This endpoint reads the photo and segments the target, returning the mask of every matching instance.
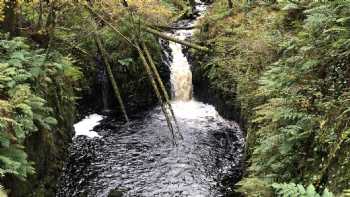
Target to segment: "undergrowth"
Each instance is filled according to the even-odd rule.
[[[213,89],[236,92],[239,98],[230,102],[239,102],[241,106],[241,114],[246,120],[248,167],[246,176],[238,185],[240,191],[248,196],[270,196],[276,194],[282,196],[331,196],[330,191],[338,195],[350,187],[350,163],[349,159],[350,131],[349,123],[350,117],[350,92],[349,88],[350,80],[350,1],[321,2],[303,1],[297,2],[281,1],[274,3],[255,1],[248,4],[236,1],[234,10],[228,11],[226,1],[215,1],[207,16],[201,21],[204,27],[195,38],[214,47],[206,62],[201,65],[211,82]],[[311,185],[304,189],[301,185]],[[236,88],[231,89],[233,83]]]
[[[24,143],[27,137],[40,129],[49,131],[54,129],[60,118],[48,102],[48,98],[55,98],[54,101],[63,105],[67,102],[74,102],[74,97],[72,93],[75,81],[81,77],[81,73],[77,68],[73,66],[72,60],[68,57],[63,56],[59,53],[54,51],[46,52],[41,49],[35,49],[29,45],[25,38],[20,37],[9,39],[5,35],[1,35],[0,40],[0,143],[0,177],[11,174],[23,179],[27,178],[31,174],[35,173],[34,163],[29,161],[25,149]]]

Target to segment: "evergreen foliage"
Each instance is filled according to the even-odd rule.
[[[39,129],[52,130],[57,123],[57,119],[54,115],[53,109],[48,106],[47,98],[53,90],[62,89],[80,78],[81,74],[79,70],[72,65],[72,61],[69,57],[65,57],[56,52],[46,53],[42,50],[35,50],[27,44],[24,38],[17,37],[9,40],[5,35],[1,35],[0,44],[0,148],[0,177],[11,174],[23,179],[35,172],[33,163],[28,160],[24,145],[26,138]],[[73,97],[63,97],[69,95],[61,95],[63,100],[74,101]]]
[[[58,154],[62,154],[66,147],[59,147],[66,138],[70,138],[71,128],[75,114],[72,108],[75,104],[76,98],[81,92],[91,94],[91,89],[96,88],[97,78],[103,70],[100,66],[102,60],[92,39],[94,34],[99,35],[106,49],[112,73],[121,85],[121,94],[126,97],[128,108],[148,107],[155,99],[149,95],[150,85],[144,82],[146,77],[136,50],[115,33],[100,19],[96,19],[96,26],[87,25],[94,19],[84,7],[89,1],[73,1],[67,0],[57,1],[31,0],[27,1],[17,0],[0,2],[0,18],[1,32],[9,32],[10,36],[1,35],[0,44],[0,176],[12,175],[26,181],[29,175],[35,173],[35,164],[29,160],[48,159],[41,154],[51,152],[54,158]],[[164,26],[178,18],[181,13],[175,13],[186,9],[186,3],[181,0],[169,0],[165,1],[149,0],[145,1],[135,0],[128,1],[129,8],[124,8],[123,3],[109,0],[93,1],[92,8],[106,20],[118,27],[122,34],[130,38],[133,42],[141,40],[147,44],[157,67],[161,64],[161,50],[157,38],[145,33],[135,25],[146,24]],[[39,153],[33,153],[32,147],[25,148],[27,139],[37,131],[42,138],[46,150]],[[41,161],[48,169],[38,169],[39,176],[45,176],[48,171],[59,171],[61,163],[54,164],[54,161]],[[44,177],[36,177],[34,179],[43,179],[30,184],[39,184],[48,190],[55,188],[49,185],[55,179]],[[36,192],[42,193],[39,188],[32,192],[36,196]],[[29,39],[14,37],[20,35]],[[64,137],[62,141],[53,138]],[[23,194],[29,192],[27,188],[23,192]],[[134,14],[135,18],[130,17],[130,13]],[[27,157],[34,154],[33,159]],[[140,93],[145,95],[135,95]],[[81,77],[84,72],[84,78]]]
[[[259,94],[265,96],[266,102],[256,108],[256,113],[254,123],[259,125],[257,132],[257,142],[252,157],[252,165],[250,169],[256,175],[262,174],[274,178],[278,181],[302,181],[308,183],[327,185],[327,172],[334,161],[342,152],[349,142],[349,129],[348,125],[349,117],[349,89],[348,85],[350,79],[348,74],[350,33],[349,25],[350,2],[332,3],[316,6],[306,11],[307,18],[300,32],[290,41],[284,44],[288,47],[282,49],[283,54],[281,58],[269,67],[260,80]],[[348,159],[344,159],[339,169],[349,168],[350,164]],[[339,181],[338,186],[348,187],[348,181]]]
[[[203,63],[201,69],[205,70],[213,88],[222,91],[233,91],[237,92],[239,99],[230,102],[240,102],[242,109],[241,113],[246,120],[249,161],[248,176],[239,183],[241,191],[249,196],[271,196],[271,185],[280,196],[302,196],[305,190],[307,196],[323,196],[313,192],[312,186],[302,189],[301,185],[296,185],[290,182],[297,182],[306,185],[314,185],[317,191],[327,187],[337,195],[350,186],[349,136],[350,76],[350,1],[331,1],[319,2],[303,1],[297,2],[281,1],[270,6],[258,1],[252,2],[248,7],[237,2],[232,14],[225,14],[226,5],[223,0],[214,3],[209,15],[202,22],[210,27],[208,32],[201,31],[196,37],[214,46],[216,53],[209,55],[209,61]]]
[[[280,197],[298,196],[303,197],[333,197],[334,195],[327,190],[329,189],[325,189],[322,193],[322,195],[321,195],[318,193],[313,185],[310,185],[306,188],[303,186],[299,184],[292,183],[286,184],[287,183],[281,184],[274,183],[272,186],[276,192],[276,195]]]

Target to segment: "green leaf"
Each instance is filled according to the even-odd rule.
[[[42,69],[39,67],[35,67],[31,68],[30,72],[34,78],[36,78],[42,73]]]
[[[311,197],[316,197],[317,194],[314,186],[313,185],[309,185],[306,190],[306,196]]]
[[[327,188],[323,191],[322,196],[323,197],[334,197],[333,193],[329,192],[329,190]]]
[[[56,119],[52,117],[48,117],[43,120],[48,124],[53,125],[57,125],[57,123],[58,123]]]
[[[124,66],[128,66],[134,61],[130,58],[126,58],[124,59],[118,60],[119,63]]]

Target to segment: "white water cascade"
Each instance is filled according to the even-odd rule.
[[[177,43],[171,42],[170,45],[169,45],[172,51],[173,60],[171,66],[171,79],[172,89],[173,99],[177,101],[188,101],[192,99],[192,73],[190,69],[190,66],[187,59],[183,53],[182,52],[182,47],[181,45]],[[183,40],[187,37],[180,31],[178,31],[176,37],[182,40]],[[188,32],[187,30],[186,33]]]
[[[171,65],[171,76],[172,94],[173,100],[178,101],[188,101],[192,100],[192,90],[193,92],[192,83],[192,76],[191,67],[186,57],[182,51],[182,46],[179,44],[174,42],[170,42],[169,46],[171,50],[171,54],[173,58]],[[177,30],[172,36],[176,37],[177,39],[184,40],[187,38],[192,36],[195,30]],[[197,19],[187,24],[186,26],[189,27],[197,25],[199,16]],[[197,9],[201,11],[202,14],[206,7],[201,4],[197,5]]]

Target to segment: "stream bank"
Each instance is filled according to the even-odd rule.
[[[111,90],[104,67],[92,40],[85,31],[90,31],[84,27],[80,29],[70,29],[69,37],[66,41],[67,34],[62,32],[56,33],[52,48],[65,55],[78,69],[65,70],[47,80],[47,84],[41,82],[41,78],[30,77],[30,88],[43,97],[47,103],[48,113],[44,117],[52,116],[51,123],[53,127],[48,128],[39,124],[43,117],[39,116],[34,124],[38,127],[38,131],[28,134],[23,144],[29,157],[24,159],[23,163],[33,161],[36,174],[25,177],[23,181],[8,175],[2,179],[3,185],[9,190],[9,196],[55,196],[57,179],[62,170],[63,163],[68,155],[68,146],[72,143],[73,132],[72,124],[91,112],[97,112],[110,117],[101,122],[106,128],[124,124],[119,121],[119,110]],[[152,121],[146,121],[142,124],[147,125],[159,118],[155,115],[146,115],[154,113],[159,114],[159,108],[155,108],[157,101],[149,84],[144,82],[146,78],[139,66],[140,62],[138,55],[131,47],[126,47],[116,35],[101,26],[101,33],[113,67],[113,72],[120,86],[122,95],[129,114],[136,119],[146,119],[151,116]],[[205,120],[195,120],[191,122],[191,117],[185,117],[190,122],[182,124],[190,132],[180,151],[185,149],[189,155],[193,149],[200,150],[197,146],[191,147],[196,140],[192,139],[192,135],[196,138],[201,128],[192,128],[191,123],[205,129],[202,136],[204,144],[197,145],[208,149],[217,148],[219,152],[227,152],[227,158],[222,158],[226,154],[222,153],[218,154],[218,159],[206,150],[201,152],[214,160],[221,161],[227,159],[234,160],[231,165],[235,165],[235,175],[239,175],[239,161],[234,159],[240,158],[242,142],[235,138],[240,135],[240,130],[237,125],[220,117],[216,112],[207,117],[202,117],[198,113],[196,118]],[[170,82],[170,72],[167,58],[163,52],[167,50],[165,45],[160,47],[157,40],[152,36],[146,36],[145,41],[150,49],[163,81]],[[85,17],[78,17],[77,12],[85,16],[86,12],[80,12],[79,7],[73,7],[70,14],[65,15],[65,20],[59,21],[59,27],[71,27],[73,17],[77,25],[86,24]],[[188,103],[179,105],[205,113],[215,111],[211,106],[195,101],[189,101]],[[206,191],[220,192],[210,188],[208,184],[216,183],[221,184],[221,182],[208,175],[208,183],[195,178],[193,183],[200,182]],[[45,69],[37,69],[29,70],[36,76],[39,71],[51,73],[51,67],[44,65],[46,58],[42,64]],[[79,47],[73,46],[69,50],[62,40],[79,45]],[[230,143],[224,140],[232,140],[237,141],[234,148],[230,148]],[[53,64],[59,68],[67,67],[67,65]],[[31,39],[29,43],[34,44],[33,49],[39,49]],[[24,64],[42,65],[29,61]],[[111,120],[115,125],[108,125],[107,120]],[[169,83],[166,84],[169,93],[171,88]],[[218,164],[215,164],[216,171],[221,168]],[[79,77],[81,71],[84,75],[83,80]],[[231,149],[240,149],[232,154]],[[148,111],[143,113],[134,115],[140,111]],[[165,149],[169,148],[169,144],[165,143]],[[73,141],[77,140],[83,137],[75,137]],[[216,133],[215,129],[224,130]],[[123,32],[128,32],[128,26]],[[201,8],[205,4],[198,4]],[[197,17],[197,12],[192,18]],[[103,133],[103,127],[99,133]],[[122,128],[113,131],[120,130],[124,132]],[[210,172],[209,168],[203,167]],[[168,140],[168,135],[164,140]],[[203,165],[200,161],[198,165]],[[194,157],[198,156],[197,152]],[[191,72],[187,70],[187,74]]]
[[[28,175],[25,180],[20,179],[13,175],[7,175],[1,178],[1,183],[8,191],[9,197],[52,197],[56,196],[58,179],[62,174],[62,170],[64,163],[68,158],[69,148],[71,146],[74,133],[73,124],[91,112],[97,112],[101,114],[109,114],[117,118],[121,115],[107,77],[100,57],[94,48],[94,43],[86,42],[88,51],[91,56],[87,57],[83,57],[72,52],[75,67],[78,71],[71,69],[67,73],[62,71],[52,74],[53,76],[47,74],[53,72],[51,62],[47,61],[48,66],[42,62],[42,67],[39,67],[40,74],[37,78],[30,75],[30,80],[24,80],[33,91],[42,97],[45,101],[45,107],[49,108],[48,113],[39,118],[44,119],[49,115],[56,119],[58,123],[50,128],[44,127],[36,119],[34,123],[38,129],[34,132],[28,132],[28,135],[23,143],[25,147],[24,151],[28,156],[28,161],[32,162],[36,173]],[[103,34],[112,41],[106,43],[108,52],[116,58],[110,61],[113,67],[113,72],[120,86],[121,92],[129,114],[150,109],[157,105],[157,100],[149,83],[143,83],[147,77],[140,65],[137,52],[129,48],[121,50],[120,44],[118,40],[113,38],[114,34]],[[157,65],[163,81],[169,82],[170,75],[169,66],[163,61],[161,44],[153,37],[148,37],[146,41]],[[23,58],[23,65],[28,65],[29,72],[32,65],[27,59]],[[82,73],[81,77],[74,76],[75,73],[81,74]],[[41,75],[46,75],[45,81],[43,80]],[[6,57],[4,59],[12,57],[5,53]],[[170,92],[170,83],[166,85]],[[12,113],[20,116],[20,113],[16,112]],[[74,77],[80,78],[78,80],[73,80]],[[36,49],[36,46],[27,46]],[[0,112],[2,117],[2,108],[1,106]],[[72,51],[65,51],[66,54]],[[41,57],[34,57],[40,60]],[[61,60],[67,60],[62,57]],[[32,43],[24,39],[28,43]],[[23,46],[18,44],[15,46]]]
[[[241,127],[244,128],[244,119],[240,113],[241,109],[239,100],[237,96],[237,92],[236,81],[223,88],[217,87],[215,79],[213,80],[204,66],[209,62],[206,63],[207,55],[199,52],[195,53],[186,49],[184,51],[192,65],[191,69],[193,74],[194,97],[203,102],[213,105],[217,110],[224,118],[238,122]]]
[[[214,2],[206,17],[201,22],[202,30],[190,40],[211,47],[211,53],[206,54],[190,49],[189,56],[193,63],[194,91],[199,99],[218,106],[218,110],[229,111],[227,115],[239,120],[244,118],[243,123],[246,133],[247,147],[247,172],[238,185],[239,191],[248,196],[267,196],[282,195],[302,196],[304,188],[316,188],[313,195],[324,195],[329,191],[335,192],[334,196],[338,196],[349,187],[349,152],[348,127],[347,123],[349,119],[348,108],[349,86],[340,85],[349,83],[349,53],[343,56],[344,51],[349,51],[348,45],[334,45],[350,38],[348,34],[335,34],[328,32],[335,27],[342,28],[345,32],[349,32],[348,23],[339,24],[334,21],[349,15],[349,3],[339,2],[309,2],[304,5],[271,1],[251,1],[237,2],[230,11],[226,0],[219,0]],[[303,189],[293,194],[288,193],[297,187]],[[331,16],[324,13],[333,13]],[[217,98],[212,100],[212,95]]]

